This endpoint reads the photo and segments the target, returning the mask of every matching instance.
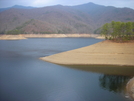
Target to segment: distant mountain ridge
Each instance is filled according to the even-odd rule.
[[[129,21],[134,22],[134,10],[129,8],[118,8],[110,6],[105,6],[99,5],[92,3],[86,3],[88,4],[84,4],[75,6],[66,6],[58,5],[45,7],[39,8],[28,7],[20,6],[15,6],[7,10],[0,12],[0,34],[5,33],[10,30],[14,30],[16,29],[20,31],[22,33],[66,33],[64,34],[71,33],[94,33],[94,31],[100,27],[105,23],[113,21],[120,21],[127,22]]]
[[[27,6],[15,5],[14,6],[5,8],[0,8],[0,12],[13,8],[22,9],[32,9],[36,7]]]

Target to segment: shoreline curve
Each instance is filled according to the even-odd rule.
[[[101,42],[88,46],[77,49],[64,52],[60,53],[45,57],[42,57],[40,58],[41,60],[53,63],[61,65],[101,65],[118,66],[130,66],[134,67],[134,42],[129,43],[120,43],[112,42],[108,40],[106,40]]]

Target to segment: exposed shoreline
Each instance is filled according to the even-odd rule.
[[[88,37],[97,38],[100,39],[98,38],[103,39],[105,38],[97,34],[23,34],[24,37],[29,38],[59,38],[72,37]]]
[[[18,40],[30,38],[60,38],[73,37],[77,37],[75,38],[82,37],[88,37],[100,39],[104,39],[105,38],[97,34],[21,34],[19,35],[0,35],[0,40]]]
[[[60,53],[56,54],[46,57],[41,57],[40,59],[45,61],[57,64],[64,65],[95,65],[99,65],[120,66],[130,66],[134,67],[134,43],[120,43],[112,42],[108,40],[107,40],[89,46],[73,50]]]
[[[17,40],[28,39],[22,35],[0,35],[0,40]]]

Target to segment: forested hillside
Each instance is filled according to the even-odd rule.
[[[59,5],[46,7],[38,8],[23,9],[19,8],[11,8],[7,10],[0,12],[0,32],[1,34],[8,33],[8,34],[14,32],[23,34],[23,33],[27,34],[36,33],[34,34],[41,33],[45,34],[48,33],[66,33],[64,34],[71,33],[95,33],[97,29],[101,27],[103,24],[108,23],[112,21],[119,21],[126,22],[130,21],[130,22],[134,21],[134,11],[133,9],[125,8],[121,8],[109,7],[98,5],[91,3],[87,3],[89,4],[85,4],[76,6],[65,6]]]

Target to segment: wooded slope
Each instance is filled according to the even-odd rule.
[[[0,33],[2,34],[8,32],[6,31],[15,30],[19,30],[21,34],[26,33],[66,33],[94,33],[95,30],[100,27],[104,24],[113,21],[124,21],[122,22],[134,21],[134,10],[129,8],[121,8],[109,7],[98,5],[91,3],[87,3],[89,4],[85,4],[76,6],[65,6],[59,5],[46,7],[29,9],[21,9],[13,8],[0,12]]]

